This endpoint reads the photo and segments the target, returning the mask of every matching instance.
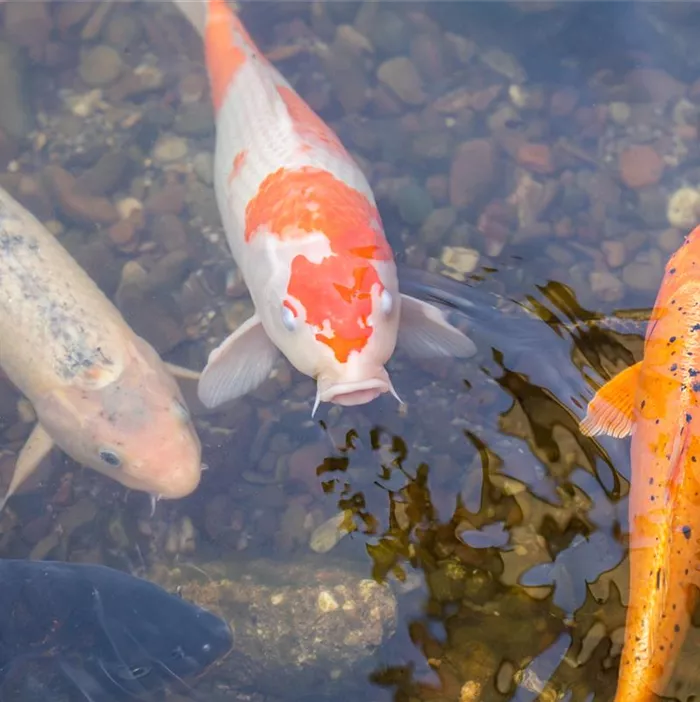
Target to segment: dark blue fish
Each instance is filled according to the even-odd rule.
[[[186,688],[185,679],[197,677],[232,648],[232,635],[227,623],[213,614],[170,593],[150,582],[107,567],[85,564],[0,560],[0,701],[5,702],[29,702],[35,700],[50,702],[121,702],[125,700],[163,700],[166,687]]]

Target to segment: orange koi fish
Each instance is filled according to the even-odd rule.
[[[366,403],[388,391],[398,398],[385,367],[398,342],[413,358],[472,356],[476,349],[470,339],[448,323],[435,306],[399,293],[396,268],[369,182],[334,132],[311,109],[257,47],[234,11],[222,0],[174,0],[202,37],[216,118],[215,193],[231,252],[241,271],[255,306],[255,314],[211,352],[198,386],[200,400],[209,408],[250,392],[267,378],[281,352],[299,371],[318,380],[313,413],[321,401],[351,406]]]
[[[645,702],[663,693],[689,625],[695,598],[693,586],[700,586],[699,554],[700,514],[700,227],[696,227],[669,260],[646,332],[643,360],[623,371],[598,390],[580,427],[583,433],[591,436],[603,433],[620,438],[631,434],[631,489],[629,503],[631,588],[616,702]]]

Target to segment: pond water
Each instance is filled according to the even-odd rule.
[[[392,249],[412,294],[435,298],[479,348],[473,359],[415,363],[397,351],[389,367],[403,406],[389,395],[358,407],[324,406],[311,418],[315,384],[283,362],[256,392],[213,411],[200,405],[194,381],[181,381],[208,467],[197,490],[184,499],[158,502],[152,515],[148,495],[129,490],[53,451],[0,515],[0,557],[100,563],[154,580],[225,615],[234,628],[234,652],[200,679],[167,694],[167,699],[245,700],[366,699],[372,702],[613,699],[629,589],[628,535],[629,439],[584,438],[577,428],[596,387],[641,357],[645,325],[668,259],[696,223],[700,204],[700,73],[696,47],[700,13],[693,3],[461,2],[243,2],[240,15],[256,42],[315,111],[330,124],[369,177]],[[211,350],[254,311],[227,247],[211,184],[215,131],[201,41],[171,2],[0,2],[0,184],[48,227],[117,306],[130,326],[170,362],[201,371]],[[4,489],[35,418],[31,406],[3,376],[0,380],[0,480]],[[667,693],[684,700],[697,693],[700,635],[691,629]]]

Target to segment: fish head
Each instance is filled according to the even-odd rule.
[[[385,366],[395,350],[399,325],[401,302],[394,259],[376,260],[352,254],[336,253],[329,249],[326,238],[320,237],[318,242],[307,241],[305,248],[295,250],[285,274],[270,275],[266,282],[264,299],[255,301],[257,310],[267,334],[286,357],[299,371],[318,380],[316,406],[322,401],[343,405],[354,405],[366,403],[387,392],[395,394]]]
[[[215,614],[146,580],[104,567],[90,565],[83,569],[83,576],[90,584],[90,597],[81,603],[81,617],[86,618],[91,616],[95,627],[99,627],[99,634],[87,660],[83,660],[83,670],[90,670],[90,663],[96,678],[107,687],[112,683],[136,696],[148,690],[157,690],[171,683],[198,676],[229,651],[234,643],[232,633],[228,623]]]
[[[131,489],[145,491],[160,498],[175,499],[188,495],[198,486],[201,475],[201,444],[194,428],[188,409],[177,384],[154,349],[146,341],[134,336],[127,343],[120,372],[109,374],[109,382],[105,382],[95,373],[45,396],[35,404],[40,422],[62,449],[78,462],[106,475]]]

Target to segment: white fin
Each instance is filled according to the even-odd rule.
[[[54,441],[39,422],[37,423],[22,448],[17,458],[13,475],[10,485],[4,497],[0,503],[1,512],[9,498],[13,496],[19,488],[35,471],[54,446]]]
[[[442,312],[433,305],[402,293],[401,300],[400,323],[398,337],[398,346],[413,358],[425,359],[440,357],[455,357],[464,358],[472,356],[476,353],[476,347],[470,339],[455,327],[448,323]]]
[[[211,352],[206,366],[202,372],[198,386],[198,397],[206,407],[213,408],[227,401],[244,395],[254,390],[267,379],[280,353],[266,333],[256,313],[244,323]]]
[[[174,0],[174,3],[183,14],[200,36],[203,36],[207,17],[207,5],[206,0]]]
[[[173,364],[165,362],[165,365],[169,372],[175,377],[180,379],[199,380],[201,376],[200,372],[196,371]]]

